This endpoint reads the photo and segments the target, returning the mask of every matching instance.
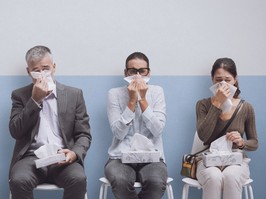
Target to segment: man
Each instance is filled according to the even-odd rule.
[[[83,199],[86,192],[86,177],[83,166],[86,153],[90,146],[91,140],[89,117],[87,113],[82,90],[64,85],[54,81],[54,75],[56,68],[50,49],[44,46],[35,46],[26,52],[27,71],[29,75],[33,80],[33,84],[20,88],[12,92],[12,107],[9,125],[11,135],[16,141],[10,168],[9,183],[13,199],[33,199],[33,189],[39,184],[46,182],[55,184],[64,189],[64,199]],[[38,159],[34,153],[39,147],[48,144],[53,144],[60,148],[59,153],[65,153],[66,160],[58,163],[43,167],[37,169],[34,160]]]
[[[162,138],[162,134],[166,120],[166,108],[163,89],[158,86],[146,84],[150,76],[149,60],[142,52],[135,52],[126,58],[126,67],[124,71],[126,78],[130,82],[127,87],[114,88],[109,91],[108,96],[108,103],[107,112],[110,125],[113,135],[112,143],[108,151],[109,155],[109,159],[105,166],[105,176],[110,182],[114,196],[118,199],[159,199],[163,196],[166,186],[167,177],[168,177],[166,165],[164,161],[164,156]],[[147,138],[151,141],[155,148],[161,155],[159,162],[143,163],[131,163],[123,164],[121,160],[121,152],[130,150],[132,138],[137,133]],[[136,180],[142,184],[142,189],[138,194],[133,185]]]

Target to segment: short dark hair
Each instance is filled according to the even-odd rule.
[[[218,69],[223,68],[224,70],[228,72],[235,78],[237,77],[237,70],[235,62],[230,58],[218,58],[214,63],[212,67],[211,74],[213,80],[215,73]],[[238,88],[237,89],[235,93],[234,98],[237,98],[241,92],[239,88],[238,80],[235,81],[237,82],[233,85]]]
[[[147,63],[147,67],[149,68],[149,60],[147,56],[145,54],[141,52],[135,52],[131,54],[127,57],[125,64],[126,69],[127,67],[127,65],[130,60],[134,59],[138,59],[143,60]]]

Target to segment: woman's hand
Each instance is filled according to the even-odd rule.
[[[148,90],[148,87],[146,83],[143,78],[139,78],[137,81],[137,86],[138,92],[140,96],[141,99],[145,99],[147,90]]]
[[[217,90],[213,98],[212,99],[212,104],[218,108],[220,108],[220,107],[226,100],[230,95],[231,94],[229,86],[226,84],[219,83]]]
[[[238,131],[231,131],[233,132],[229,132],[226,134],[226,138],[236,144],[239,148],[243,148],[245,143],[244,144],[244,139],[243,139]]]

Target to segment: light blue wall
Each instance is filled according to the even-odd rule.
[[[149,84],[155,84],[160,85],[164,88],[167,105],[167,123],[164,132],[164,145],[169,175],[174,178],[173,187],[175,198],[181,198],[182,184],[182,177],[179,173],[181,164],[181,158],[183,154],[189,152],[190,150],[195,130],[195,104],[198,99],[209,96],[210,92],[208,89],[211,84],[210,76],[153,76]],[[92,144],[85,161],[86,171],[88,178],[88,194],[90,199],[94,199],[98,198],[100,185],[98,179],[99,177],[103,176],[103,168],[107,158],[107,150],[111,140],[111,134],[108,123],[106,113],[106,95],[108,90],[113,87],[124,85],[124,81],[121,76],[61,76],[56,79],[63,83],[81,88],[83,89],[88,111],[90,116],[90,121],[93,139]],[[265,118],[266,112],[265,104],[266,100],[266,95],[265,90],[266,80],[266,76],[239,76],[241,92],[241,96],[253,104],[256,115],[257,128],[260,144],[259,149],[253,153],[248,153],[252,159],[251,166],[251,176],[254,180],[253,186],[255,197],[259,199],[265,197],[266,191],[264,188],[265,180],[264,172],[266,163],[265,157],[266,145],[265,140],[266,136],[264,133],[266,126]],[[11,105],[10,95],[12,90],[30,83],[29,77],[23,76],[0,76],[0,94],[1,98],[0,109],[0,155],[1,159],[0,168],[0,198],[4,199],[8,198],[8,168],[11,158],[14,142],[9,134],[8,127],[8,123]],[[44,196],[37,192],[38,198],[57,198],[63,193],[50,193]],[[190,198],[201,198],[200,191],[191,189]],[[113,198],[110,191],[108,198]]]

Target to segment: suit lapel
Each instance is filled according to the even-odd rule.
[[[56,85],[57,97],[58,113],[59,118],[60,116],[60,115],[65,113],[66,112],[67,102],[67,95],[65,91],[65,89],[63,85],[57,82]]]

